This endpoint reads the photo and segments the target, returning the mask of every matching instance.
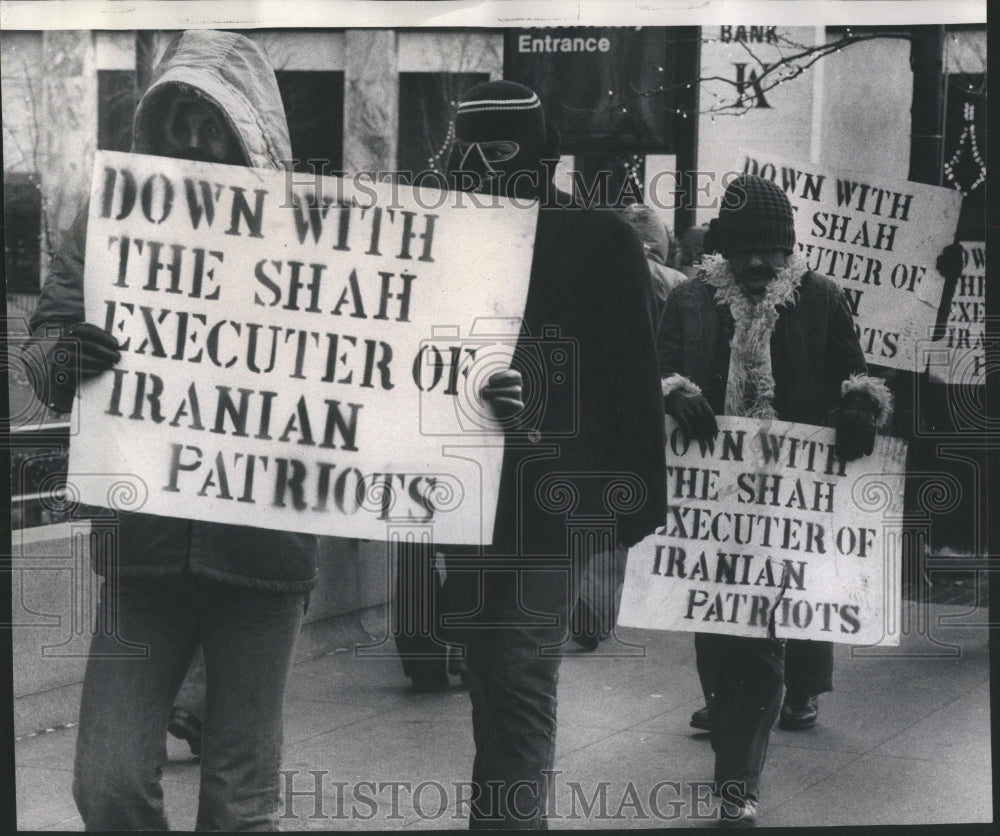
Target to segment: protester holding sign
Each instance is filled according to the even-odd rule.
[[[866,364],[843,292],[830,280],[808,271],[796,254],[793,211],[781,188],[770,181],[744,174],[727,187],[718,219],[714,221],[706,245],[720,254],[704,257],[700,273],[671,292],[657,333],[665,408],[688,438],[709,439],[717,433],[715,414],[836,426],[837,456],[848,461],[872,452],[877,430],[887,424],[892,402],[884,382],[866,375]],[[756,823],[760,779],[770,731],[780,709],[785,645],[772,634],[764,639],[696,632],[697,667],[707,699],[717,787],[723,796],[722,816],[725,821],[748,825]],[[812,691],[828,690],[831,685],[819,676]]]
[[[101,604],[84,681],[75,767],[74,795],[87,830],[167,829],[159,771],[166,758],[165,731],[172,702],[197,646],[203,647],[207,697],[200,744],[202,759],[198,830],[277,829],[283,700],[287,675],[306,600],[317,574],[317,535],[213,522],[222,514],[219,505],[195,507],[206,489],[178,507],[201,518],[119,512],[116,541],[92,552],[96,571],[104,577]],[[142,154],[227,165],[218,168],[220,179],[233,178],[232,164],[271,171],[249,171],[228,193],[241,198],[246,186],[277,175],[291,155],[286,121],[274,72],[262,51],[245,37],[231,33],[190,30],[170,42],[136,110],[133,150]],[[156,355],[161,363],[171,363],[168,352],[142,348],[162,339],[151,314],[146,321],[154,326],[144,341],[131,334],[121,340],[85,319],[85,310],[104,309],[101,262],[108,238],[87,239],[97,222],[81,212],[53,263],[32,322],[34,338],[26,359],[38,396],[60,412],[71,408],[79,379],[107,373],[104,379],[86,384],[100,398],[99,383],[145,374],[111,366]],[[197,251],[210,266],[196,260],[190,293],[156,283],[161,270],[180,282],[178,261],[188,246],[134,238],[127,226],[112,238],[124,243],[121,270],[107,284],[129,286],[125,260],[131,250],[151,257],[144,292],[208,300],[254,290],[252,273],[222,271],[222,252]],[[104,412],[121,419],[104,447],[122,458],[140,444],[121,441],[128,431],[149,442],[138,456],[164,461],[153,431],[180,426],[181,408],[171,424],[158,414],[166,383],[150,373],[150,389],[135,402],[150,405],[150,421],[82,399],[80,412],[91,426]],[[496,416],[521,410],[519,378],[513,371],[492,374],[479,395]],[[145,216],[152,216],[153,182],[170,183],[163,173],[149,175],[138,194],[129,168],[107,168],[95,181],[121,182],[128,205],[141,205]],[[118,481],[131,478],[135,491],[169,496],[179,470],[194,470],[189,463],[148,484],[135,475],[138,464],[111,459],[107,467]],[[196,182],[189,181],[185,204],[201,219]],[[70,451],[71,471],[82,479],[109,475],[74,468],[78,437]],[[219,347],[209,335],[191,351],[199,358]],[[223,469],[202,482],[228,494]],[[113,219],[109,200],[91,200],[99,218]],[[193,393],[187,423],[204,432]],[[126,165],[148,170],[151,159],[137,156]],[[194,332],[184,331],[177,344],[190,349]],[[268,391],[267,398],[277,400],[292,381]],[[207,206],[212,188],[203,180],[201,197]],[[247,479],[244,506],[254,507]],[[205,321],[205,314],[193,310],[190,322]],[[127,223],[124,210],[116,222]]]
[[[287,673],[306,598],[316,579],[317,536],[121,512],[114,547],[94,555],[95,569],[104,576],[103,597],[84,680],[73,792],[86,829],[167,829],[159,777],[165,757],[164,732],[172,702],[197,646],[203,645],[207,674],[207,704],[202,743],[202,774],[197,826],[203,829],[276,829],[283,697]],[[263,53],[250,40],[233,33],[193,31],[182,33],[168,47],[135,111],[134,151],[148,154],[276,169],[290,156],[288,132],[274,72]],[[87,212],[80,213],[53,264],[31,324],[37,341],[31,350],[44,353],[48,378],[35,380],[37,393],[59,411],[71,409],[78,369],[83,376],[101,373],[121,358],[114,336],[84,320],[83,283]],[[148,647],[148,657],[124,656],[123,641]],[[60,352],[69,352],[70,362],[60,362]]]
[[[594,550],[634,545],[662,521],[665,498],[662,407],[650,319],[651,288],[642,248],[628,225],[615,213],[571,207],[569,197],[556,191],[546,162],[559,156],[537,94],[521,85],[501,80],[473,87],[461,99],[455,122],[457,141],[448,169],[472,200],[488,205],[502,197],[523,206],[541,198],[527,303],[512,365],[524,374],[526,411],[507,433],[493,541],[472,554],[449,548],[446,554],[448,597],[453,610],[449,641],[466,646],[476,747],[470,821],[472,827],[544,828],[548,783],[555,752],[557,679],[562,645],[566,643],[577,573]],[[597,546],[586,545],[596,517],[605,520]]]

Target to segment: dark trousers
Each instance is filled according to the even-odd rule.
[[[440,612],[444,609],[443,588],[440,574],[435,567],[434,545],[423,543],[400,543],[396,551],[396,585],[392,621],[393,637],[406,676],[447,677],[447,646],[441,638]]]
[[[284,691],[294,643],[301,624],[305,594],[267,592],[186,576],[145,580],[121,580],[111,590],[105,582],[83,685],[73,785],[74,797],[87,830],[167,829],[160,778],[166,755],[165,735],[168,713],[197,646],[201,644],[205,656],[206,700],[202,741],[201,781],[196,828],[200,830],[277,830]],[[122,657],[119,638],[148,648],[145,657]]]
[[[720,789],[725,783],[736,782],[739,791],[749,797],[759,798],[760,777],[765,762],[769,735],[780,710],[783,684],[784,641],[774,639],[760,639],[717,634],[695,633],[695,642],[698,672],[708,705],[712,747],[715,754],[715,782]]]
[[[833,687],[833,642],[788,639],[785,645],[785,668],[784,679],[787,691],[790,695],[803,697],[814,696],[831,691]]]
[[[478,566],[471,567],[467,559],[450,557],[446,559],[449,617],[456,620],[447,630],[448,642],[465,648],[469,673],[476,752],[473,769],[473,795],[470,814],[470,828],[545,829],[549,774],[555,761],[557,685],[562,646],[567,642],[569,614],[575,601],[568,557],[560,568],[547,559],[547,568],[533,568],[531,559],[480,557]]]
[[[593,555],[586,568],[581,574],[579,602],[574,615],[580,623],[572,623],[574,633],[590,634],[604,640],[616,629],[628,552],[627,548],[619,546],[613,550],[599,552]]]
[[[185,710],[200,721],[205,720],[206,682],[205,664],[203,651],[198,647],[174,701],[174,707]]]

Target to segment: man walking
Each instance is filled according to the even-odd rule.
[[[744,174],[727,187],[719,215],[706,237],[706,246],[719,254],[704,257],[700,274],[677,287],[668,298],[657,336],[665,408],[687,436],[706,440],[717,433],[715,414],[835,426],[837,455],[847,461],[872,452],[877,430],[887,425],[891,414],[891,396],[882,380],[869,376],[845,295],[833,281],[808,271],[794,251],[795,237],[792,208],[782,189],[771,181]],[[696,633],[697,668],[708,703],[708,721],[715,758],[715,781],[723,799],[722,822],[748,826],[756,823],[761,771],[765,761],[768,737],[781,705],[785,646],[772,635],[765,639]]]
[[[538,199],[540,206],[527,302],[512,365],[523,373],[525,411],[508,425],[493,542],[476,551],[450,548],[446,552],[449,615],[448,641],[466,649],[476,746],[470,821],[472,827],[543,828],[555,748],[557,677],[580,572],[592,554],[634,544],[662,522],[665,504],[662,407],[651,324],[651,287],[642,247],[629,226],[614,212],[580,208],[551,184],[551,164],[558,156],[556,136],[535,93],[522,85],[500,80],[476,86],[461,97],[455,122],[456,143],[448,168],[461,188],[478,193],[462,199],[469,204],[504,196],[519,206]],[[594,519],[608,524],[594,540],[586,541]]]

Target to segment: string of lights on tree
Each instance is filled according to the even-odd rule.
[[[777,31],[773,35],[773,41],[768,45],[780,54],[772,63],[766,63],[746,41],[703,36],[697,40],[702,44],[726,43],[742,49],[752,62],[755,75],[754,92],[745,92],[750,83],[719,75],[709,75],[671,85],[660,85],[644,90],[631,90],[625,93],[608,90],[609,98],[604,110],[627,113],[629,106],[640,99],[690,89],[695,83],[700,86],[702,95],[712,96],[712,102],[695,113],[684,108],[668,108],[668,114],[686,119],[693,115],[709,115],[713,122],[718,115],[741,117],[756,107],[758,91],[763,94],[799,77],[819,60],[854,44],[877,39],[909,39],[908,33],[887,31],[866,33],[856,33],[847,28],[839,39],[822,44],[804,44]],[[731,89],[732,93],[720,93],[712,88],[713,82]],[[657,66],[658,72],[664,72],[663,66]],[[734,57],[730,50],[726,58]],[[670,41],[671,45],[682,41]]]
[[[427,159],[429,170],[436,172],[442,172],[443,168],[441,164],[442,158],[450,149],[455,137],[454,114],[448,121],[446,136],[435,152]],[[448,104],[453,110],[457,107],[456,103],[453,101]]]
[[[956,149],[949,161],[944,164],[944,171],[948,182],[966,197],[986,180],[986,167],[979,149],[976,136],[975,117],[975,105],[970,102],[966,102],[963,109],[964,126]],[[961,175],[965,173],[959,169],[969,169],[969,156],[975,166],[969,176],[975,176],[970,185],[965,185]]]
[[[885,39],[910,40],[906,31],[883,30],[872,32],[853,32],[848,26],[844,32],[838,39],[821,44],[808,44],[798,41],[779,31],[773,31],[769,47],[777,50],[780,56],[771,63],[766,63],[745,40],[708,36],[703,32],[698,39],[673,39],[665,42],[668,47],[696,43],[706,45],[722,43],[741,48],[754,64],[755,79],[752,93],[745,90],[751,84],[720,75],[710,75],[669,85],[661,84],[645,89],[609,90],[602,112],[617,112],[625,114],[642,99],[690,90],[695,84],[699,85],[702,98],[711,97],[711,102],[697,111],[681,107],[666,108],[665,112],[672,117],[686,119],[692,116],[709,115],[712,122],[719,116],[743,117],[756,107],[758,94],[764,94],[800,77],[818,61],[857,43]],[[975,139],[975,125],[967,125],[971,155],[979,167],[976,177],[965,193],[978,187],[985,179],[985,167]],[[440,170],[440,160],[450,147],[454,136],[454,125],[449,121],[447,135],[435,153],[427,160],[433,170]],[[731,88],[731,93],[721,93],[712,88],[714,84]],[[636,177],[637,165],[629,165],[629,177]],[[966,139],[965,132],[956,154],[960,153]],[[657,73],[666,73],[665,66],[656,65]],[[732,58],[734,53],[728,52],[726,58]],[[953,158],[952,171],[958,161]],[[957,36],[952,35],[953,42],[957,42]]]

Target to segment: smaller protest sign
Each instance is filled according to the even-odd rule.
[[[961,205],[961,194],[952,189],[884,178],[874,173],[860,173],[790,160],[757,151],[742,151],[737,170],[772,180],[782,187],[795,210],[796,243],[808,269],[835,280],[844,290],[867,363],[916,372],[923,372],[918,344],[927,340],[933,331],[945,281],[934,265],[943,248],[953,242]]]
[[[899,525],[901,521],[906,444],[896,438],[878,437],[873,454],[845,464],[836,457],[834,429],[779,421],[718,417],[719,433],[712,442],[687,441],[673,418],[667,418],[666,454],[668,490],[665,524],[629,551],[619,623],[634,627],[764,637],[773,629],[776,637],[824,640],[852,644],[897,644]]]

